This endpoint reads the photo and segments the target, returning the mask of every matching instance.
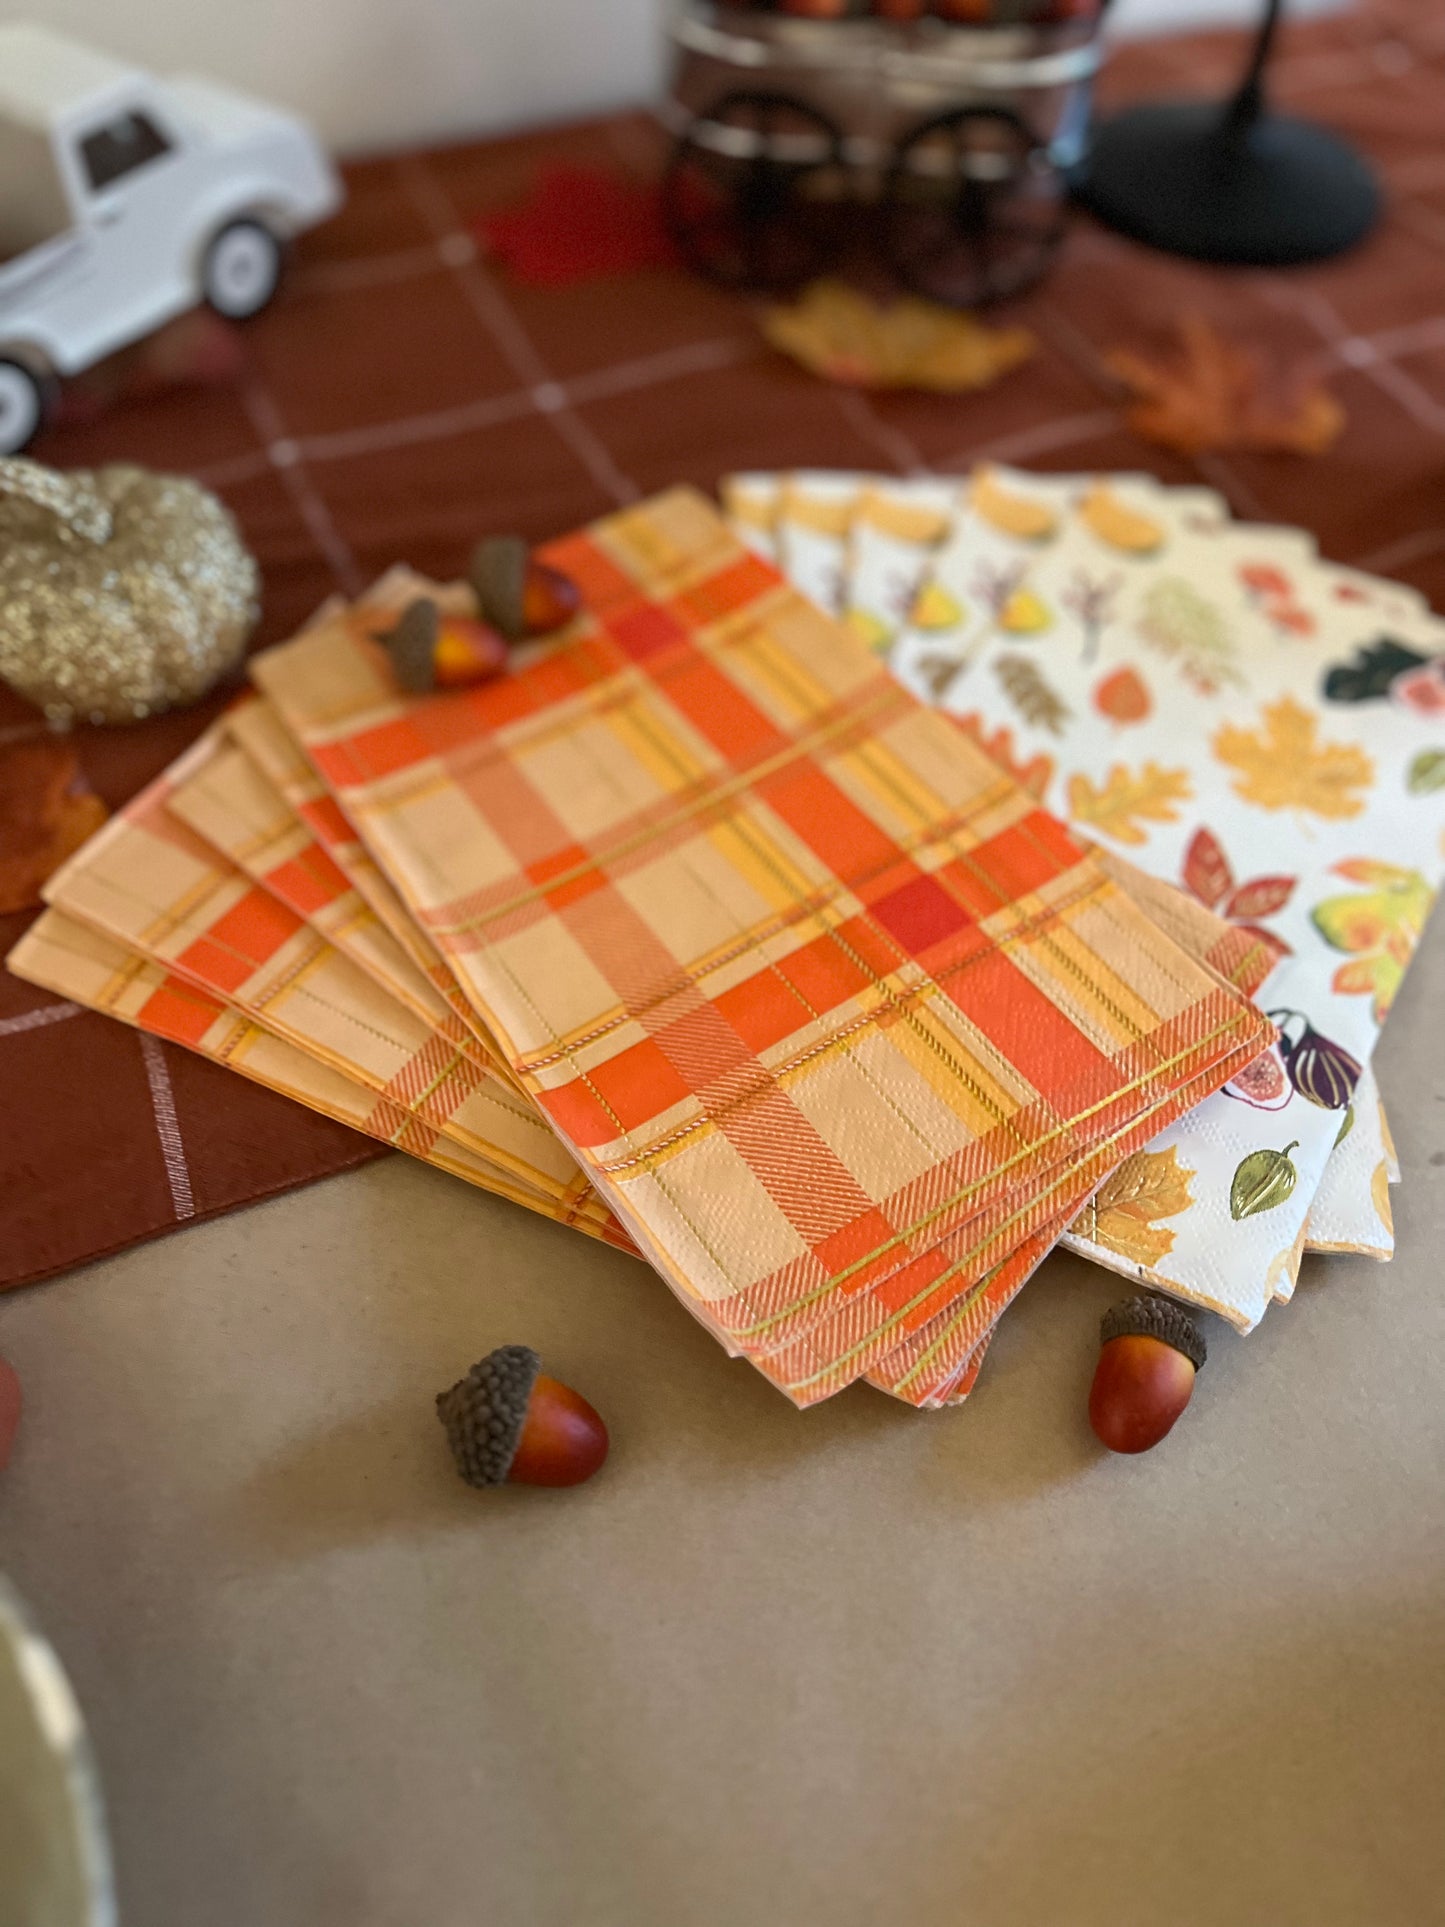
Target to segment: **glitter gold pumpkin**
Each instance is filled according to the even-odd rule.
[[[257,571],[226,508],[194,482],[123,465],[62,474],[21,458],[0,458],[0,678],[41,709],[53,724],[130,722],[199,699],[239,661],[256,618]]]

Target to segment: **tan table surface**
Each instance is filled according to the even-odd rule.
[[[1245,1341],[1218,1328],[1194,1409],[1152,1459],[1116,1461],[1095,1450],[1083,1417],[1096,1320],[1118,1287],[1078,1261],[1055,1256],[1006,1319],[975,1398],[962,1412],[921,1417],[859,1389],[803,1417],[717,1348],[640,1265],[397,1157],[8,1298],[0,1336],[30,1395],[26,1427],[0,1491],[0,1552],[64,1655],[88,1711],[107,1783],[129,1927],[1119,1927],[1406,1927],[1445,1920],[1445,1290],[1445,1026],[1445,929],[1436,922],[1381,1049],[1382,1076],[1405,1156],[1396,1265],[1309,1259],[1298,1298]],[[533,1341],[612,1421],[614,1457],[594,1485],[572,1494],[472,1494],[452,1475],[429,1401],[477,1355],[506,1340]]]

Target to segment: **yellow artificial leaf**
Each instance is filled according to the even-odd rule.
[[[1318,742],[1318,716],[1287,696],[1263,709],[1263,727],[1253,731],[1229,723],[1220,727],[1212,747],[1218,760],[1240,772],[1233,788],[1240,798],[1268,810],[1299,809],[1334,821],[1359,816],[1364,806],[1363,792],[1375,781],[1375,765],[1358,745]]]
[[[1147,833],[1139,823],[1167,823],[1179,820],[1178,804],[1191,800],[1194,791],[1187,771],[1165,769],[1150,760],[1135,777],[1121,763],[1112,766],[1102,790],[1080,773],[1070,778],[1067,793],[1071,820],[1083,823],[1121,843],[1137,846],[1147,842]]]
[[[994,329],[967,315],[911,297],[880,305],[852,286],[835,279],[814,282],[792,307],[774,307],[765,313],[761,326],[770,343],[814,373],[839,384],[869,388],[913,388],[954,394],[986,387],[1035,354],[1035,338],[1023,329]]]
[[[1380,1161],[1372,1175],[1371,1184],[1371,1197],[1377,1215],[1387,1229],[1393,1233],[1393,1216],[1389,1190],[1388,1168],[1386,1162]]]
[[[1179,1165],[1176,1146],[1163,1153],[1140,1152],[1126,1160],[1090,1201],[1072,1228],[1082,1237],[1141,1266],[1151,1267],[1173,1250],[1175,1234],[1154,1221],[1187,1212],[1194,1202],[1188,1186],[1196,1173]]]

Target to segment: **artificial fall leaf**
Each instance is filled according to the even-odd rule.
[[[1188,1185],[1196,1173],[1179,1165],[1177,1146],[1161,1153],[1140,1152],[1126,1160],[1090,1201],[1072,1228],[1082,1237],[1145,1268],[1155,1265],[1174,1248],[1175,1234],[1154,1221],[1187,1212],[1194,1202]]]
[[[1337,874],[1367,886],[1364,894],[1343,894],[1317,904],[1311,914],[1312,923],[1327,943],[1352,958],[1335,973],[1332,986],[1339,994],[1372,996],[1375,1021],[1383,1024],[1401,984],[1433,903],[1431,887],[1420,873],[1371,859],[1353,859],[1334,865]]]
[[[1001,767],[1020,787],[1040,801],[1045,795],[1055,767],[1050,757],[1041,753],[1027,760],[1015,748],[1012,731],[1007,725],[985,732],[981,717],[975,712],[952,718],[962,732],[992,761]]]
[[[492,257],[503,262],[516,280],[527,285],[560,288],[603,277],[676,264],[677,252],[667,232],[659,189],[606,168],[560,163],[542,168],[522,201],[480,217],[473,227]]]
[[[1375,781],[1375,767],[1369,756],[1355,744],[1319,743],[1317,715],[1287,696],[1263,708],[1263,727],[1256,732],[1227,723],[1216,734],[1213,745],[1215,757],[1239,773],[1233,789],[1241,799],[1268,810],[1298,809],[1335,821],[1359,816],[1364,806],[1363,792]]]
[[[1292,379],[1255,348],[1226,340],[1202,315],[1184,315],[1177,324],[1175,349],[1165,357],[1154,358],[1121,348],[1107,357],[1107,365],[1135,398],[1125,413],[1130,427],[1143,438],[1187,456],[1214,451],[1245,450],[1321,455],[1333,445],[1346,422],[1342,409],[1322,386]]]
[[[1113,765],[1102,789],[1080,773],[1069,778],[1068,799],[1071,820],[1084,823],[1126,845],[1143,845],[1148,833],[1139,824],[1175,822],[1179,813],[1176,805],[1189,800],[1194,793],[1187,771],[1165,769],[1150,760],[1135,777],[1122,764]]]
[[[1034,354],[1035,339],[1023,329],[992,329],[970,316],[910,297],[881,306],[847,283],[830,279],[813,282],[792,307],[775,307],[765,312],[761,325],[768,341],[812,372],[838,384],[866,388],[910,388],[955,394],[987,387]]]
[[[82,777],[73,747],[44,740],[0,749],[0,914],[29,909],[39,903],[43,884],[106,820],[107,810]]]

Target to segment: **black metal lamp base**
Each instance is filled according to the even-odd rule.
[[[1254,116],[1217,102],[1141,105],[1099,126],[1077,187],[1078,198],[1107,225],[1160,250],[1221,264],[1276,266],[1303,264],[1343,252],[1367,235],[1380,214],[1380,194],[1372,172],[1350,147],[1320,127],[1265,111]]]

